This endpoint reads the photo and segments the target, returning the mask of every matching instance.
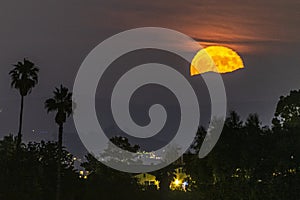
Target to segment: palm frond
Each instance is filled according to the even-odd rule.
[[[35,66],[36,65],[32,62],[24,58],[23,62],[17,62],[19,63],[12,65],[15,67],[8,73],[11,77],[12,82],[11,83],[11,87],[12,87],[19,90],[19,91],[22,96],[26,96],[27,94],[31,93],[32,89],[33,88],[37,85],[38,81],[38,76],[39,68]]]
[[[57,113],[55,119],[56,123],[60,124],[65,123],[67,115],[69,117],[72,113],[72,108],[73,104],[72,99],[72,94],[73,93],[69,92],[68,88],[63,86],[64,85],[60,85],[60,88],[56,87],[53,92],[54,96],[46,101],[45,104],[45,108],[46,108],[48,112],[57,111]]]

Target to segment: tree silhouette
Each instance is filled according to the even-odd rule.
[[[236,129],[238,130],[243,126],[243,122],[241,121],[240,116],[236,113],[238,112],[232,111],[230,111],[228,118],[227,118],[225,123],[226,123],[225,125],[230,128],[232,129]]]
[[[58,143],[58,154],[57,175],[57,194],[56,199],[59,200],[60,198],[61,178],[61,161],[62,143],[63,129],[63,125],[66,121],[67,117],[69,117],[72,113],[72,94],[67,88],[62,85],[61,84],[60,88],[55,88],[53,97],[45,101],[45,109],[46,107],[48,113],[51,112],[56,112],[55,121],[58,125],[59,126]]]
[[[26,59],[25,58],[22,64],[22,62],[18,62],[18,63],[14,65],[14,69],[12,69],[9,73],[10,76],[12,81],[11,84],[12,87],[18,90],[21,96],[21,105],[19,121],[19,127],[17,139],[17,149],[19,148],[22,140],[22,125],[23,115],[24,101],[24,97],[31,93],[33,87],[34,88],[38,82],[38,76],[39,68],[35,66],[36,65],[32,62]]]
[[[287,129],[293,128],[297,128],[300,124],[300,90],[296,91],[297,90],[292,90],[289,95],[285,96],[281,96],[276,108],[275,116],[272,122],[273,122],[273,126],[276,128],[280,128],[281,127]]]
[[[116,136],[111,138],[108,146],[101,155],[102,162],[98,161],[93,155],[89,154],[86,157],[87,162],[82,163],[81,166],[85,168],[85,170],[91,172],[87,181],[87,189],[85,199],[95,199],[96,196],[99,199],[130,199],[137,194],[136,193],[140,189],[135,178],[133,174],[118,171],[109,167],[104,164],[106,162],[112,162],[117,163],[121,165],[132,165],[139,161],[134,160],[135,157],[131,157],[131,153],[129,152],[135,153],[141,148],[137,145],[131,145],[126,137]],[[120,152],[118,148],[122,148],[126,152]]]
[[[18,160],[15,159],[16,149],[16,142],[17,138],[15,138],[11,135],[9,135],[0,140],[0,169],[1,173],[0,180],[0,200],[4,199],[15,200],[19,199],[26,200],[51,200],[55,199],[57,166],[58,148],[58,142],[31,142],[23,145],[18,154]],[[81,184],[80,183],[79,174],[75,171],[74,164],[74,159],[73,155],[63,148],[61,156],[62,166],[62,199],[74,199],[74,197],[80,195]]]
[[[111,142],[120,148],[122,148],[124,150],[135,153],[139,151],[137,150],[141,150],[140,149],[139,145],[131,145],[129,142],[128,138],[120,136],[115,136],[110,139]]]
[[[261,122],[258,115],[256,114],[249,114],[248,118],[247,118],[245,123],[245,127],[247,131],[247,134],[260,134],[261,128]]]
[[[198,154],[202,145],[204,139],[207,133],[206,129],[202,126],[200,127],[198,127],[195,138],[191,146],[190,147],[189,152],[193,154]]]

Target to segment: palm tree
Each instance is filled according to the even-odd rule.
[[[22,139],[22,127],[23,115],[24,101],[24,97],[31,93],[32,89],[37,85],[38,81],[38,75],[39,69],[35,64],[28,60],[24,58],[23,64],[22,62],[18,62],[18,63],[14,65],[14,69],[12,69],[9,73],[10,76],[12,81],[11,84],[12,87],[18,90],[21,96],[21,106],[19,120],[19,127],[17,139],[17,150],[20,147]]]
[[[72,93],[65,87],[61,85],[60,88],[55,88],[53,98],[51,98],[45,101],[45,109],[46,107],[48,113],[51,112],[56,112],[55,121],[58,125],[59,126],[58,143],[58,156],[57,175],[57,190],[56,199],[59,200],[60,198],[61,177],[61,161],[62,145],[63,125],[66,121],[67,117],[69,117],[72,113]]]

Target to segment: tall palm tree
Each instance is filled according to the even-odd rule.
[[[56,112],[55,121],[58,125],[59,126],[58,143],[58,155],[57,174],[57,188],[56,199],[58,200],[60,199],[61,181],[61,161],[62,147],[63,125],[66,121],[67,117],[69,117],[72,113],[72,93],[65,87],[61,85],[60,88],[55,88],[53,98],[51,98],[45,101],[45,109],[46,107],[48,113],[51,112]]]
[[[18,62],[18,63],[14,65],[14,69],[12,69],[9,73],[10,76],[12,81],[11,84],[12,87],[18,90],[21,96],[21,106],[19,120],[19,127],[17,139],[17,149],[19,149],[22,139],[22,127],[23,115],[24,101],[24,97],[31,93],[32,89],[37,85],[38,81],[38,76],[39,68],[32,62],[24,58],[23,63],[22,62]]]

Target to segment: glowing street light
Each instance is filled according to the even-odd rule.
[[[181,181],[177,179],[175,179],[174,183],[177,187],[178,186],[181,184]]]

